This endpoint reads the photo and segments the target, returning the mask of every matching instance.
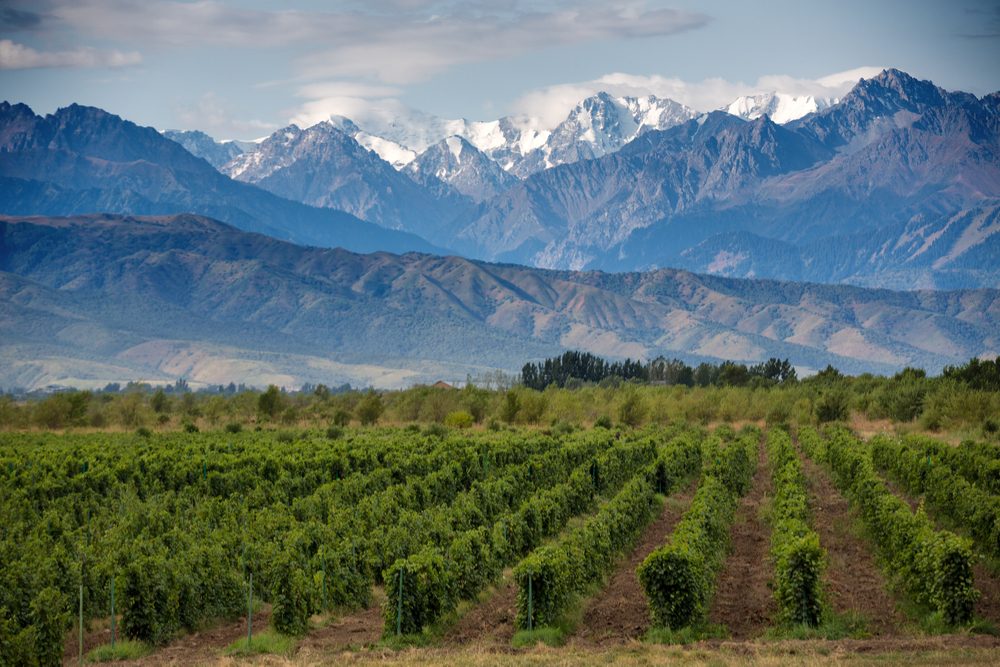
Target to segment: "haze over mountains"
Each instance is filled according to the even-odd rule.
[[[580,102],[553,130],[541,130],[527,118],[454,122],[416,113],[361,127],[343,116],[303,129],[292,124],[255,143],[217,142],[201,132],[156,132],[95,108],[74,105],[41,117],[22,104],[0,103],[0,213],[9,216],[0,225],[1,386],[104,382],[138,377],[289,384],[338,380],[389,386],[506,368],[571,347],[615,357],[675,355],[691,360],[788,358],[805,370],[832,363],[843,370],[889,372],[908,364],[936,368],[1000,350],[1000,96],[949,92],[897,70],[886,70],[836,101],[771,94],[736,100],[725,109],[701,113],[667,99],[595,95]],[[948,292],[899,293],[846,286],[900,289],[933,288]]]
[[[519,368],[524,361],[574,347],[614,357],[680,356],[692,360],[791,358],[803,369],[819,369],[830,363],[846,371],[890,372],[906,364],[930,368],[1000,351],[1000,290],[902,292],[702,276],[672,269],[626,274],[555,271],[427,255],[355,254],[339,249],[304,248],[194,215],[147,218],[104,215],[63,218],[0,217],[0,340],[0,386],[44,386],[51,383],[97,385],[122,377],[169,381],[182,376],[197,384],[224,384],[235,378],[254,384],[300,385],[304,382],[344,382],[396,386],[443,377],[458,379],[493,368]]]

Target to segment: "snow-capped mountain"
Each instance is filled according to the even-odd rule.
[[[510,170],[523,177],[554,166],[600,157],[616,151],[642,133],[651,130],[662,130],[679,125],[698,116],[698,112],[672,100],[650,96],[642,98],[628,97],[614,97],[603,91],[581,101],[551,133],[543,144]]]
[[[490,121],[471,121],[464,119],[446,119],[412,109],[405,109],[392,112],[374,112],[355,122],[340,116],[334,116],[330,119],[336,126],[346,122],[356,128],[354,138],[361,144],[398,169],[403,168],[431,146],[453,136],[461,137],[509,171],[527,154],[543,145],[549,133],[536,127],[538,122],[529,118],[505,117]]]
[[[254,184],[277,195],[313,206],[349,212],[361,219],[393,229],[401,229],[440,239],[448,234],[445,222],[471,203],[443,184],[429,187],[419,184],[394,168],[375,153],[364,147],[354,138],[361,131],[348,119],[338,119],[337,123],[325,121],[304,129],[291,125],[277,131],[260,144],[256,151],[239,155],[220,170],[235,180]]]
[[[776,92],[769,92],[750,96],[741,96],[720,110],[747,120],[755,120],[766,114],[776,123],[783,124],[803,117],[811,113],[823,110],[838,103],[838,99],[809,96],[795,96],[788,94]]]
[[[518,182],[517,178],[502,169],[496,162],[465,139],[458,136],[451,136],[431,146],[403,168],[403,172],[425,187],[434,188],[444,183],[478,203],[491,198]]]
[[[401,170],[429,147],[449,137],[461,137],[511,174],[522,178],[553,166],[601,156],[616,151],[644,131],[667,129],[697,116],[698,112],[671,100],[651,96],[643,98],[615,97],[603,92],[581,101],[555,129],[547,130],[534,118],[509,116],[491,121],[450,120],[412,110],[388,114],[375,114],[357,122],[356,140]],[[349,120],[335,117],[330,120],[337,124]]]

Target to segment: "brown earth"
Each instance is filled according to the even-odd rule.
[[[896,634],[904,624],[905,620],[888,589],[886,580],[877,565],[871,546],[851,529],[855,522],[847,501],[834,485],[826,471],[809,459],[802,456],[803,471],[807,479],[813,527],[820,536],[820,545],[828,552],[827,566],[824,576],[824,588],[833,609],[838,614],[857,613],[866,619],[868,630],[876,637]]]
[[[646,529],[638,544],[627,558],[616,569],[605,588],[586,603],[582,620],[572,641],[599,646],[620,644],[641,638],[651,623],[647,599],[636,574],[636,569],[651,552],[665,543],[690,503],[697,487],[697,482],[692,482],[685,490],[668,498],[658,518]]]
[[[377,642],[381,637],[384,625],[382,610],[385,597],[381,589],[375,589],[373,603],[366,609],[339,616],[323,627],[313,630],[299,641],[296,652],[296,658],[308,662],[331,653],[360,648]]]
[[[717,580],[716,592],[708,616],[710,623],[724,625],[734,639],[744,639],[758,636],[771,625],[776,615],[776,605],[770,585],[772,572],[769,555],[770,547],[770,529],[762,515],[769,497],[773,496],[773,483],[762,443],[760,444],[756,468],[749,493],[741,499],[731,531],[731,551]]]
[[[515,626],[517,589],[516,582],[508,572],[503,580],[486,600],[474,606],[457,621],[445,634],[442,641],[446,645],[484,645],[497,644],[509,646],[515,634]]]
[[[246,617],[231,621],[225,621],[215,626],[180,636],[143,658],[133,661],[117,661],[111,664],[122,666],[156,666],[201,664],[214,661],[225,647],[247,634]],[[110,620],[101,619],[99,627],[84,635],[84,654],[101,645],[110,643]],[[63,662],[64,667],[70,667],[78,664],[78,633],[72,632],[66,639]],[[271,610],[269,605],[264,605],[253,616],[253,625],[254,631],[266,629],[269,621]],[[117,629],[117,639],[122,639],[120,622]]]

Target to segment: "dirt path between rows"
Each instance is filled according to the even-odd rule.
[[[497,644],[509,647],[515,633],[517,586],[515,580],[508,574],[495,592],[485,601],[474,606],[455,623],[444,635],[442,644],[456,646]]]
[[[741,499],[731,531],[731,551],[717,580],[716,592],[709,613],[709,623],[724,625],[733,639],[744,639],[758,636],[771,625],[776,614],[776,605],[770,585],[772,574],[769,555],[770,545],[770,530],[762,514],[768,499],[773,496],[773,484],[762,440],[758,450],[758,460],[749,493]]]
[[[981,595],[974,608],[975,615],[1000,626],[1000,577],[985,565],[982,558],[978,556],[977,548],[974,544],[973,575],[974,585]],[[911,495],[903,490],[895,481],[891,480],[885,472],[880,470],[881,475],[890,491],[909,505],[912,511],[916,511],[920,503],[920,498]],[[942,528],[941,523],[937,518],[933,509],[925,504],[925,510],[928,516],[938,529]]]
[[[319,659],[332,653],[352,649],[357,649],[377,642],[381,637],[384,624],[382,613],[385,597],[384,591],[377,587],[373,593],[373,600],[368,608],[340,616],[330,621],[328,625],[315,629],[299,641],[295,655],[297,660],[303,660],[308,663],[312,658]]]
[[[906,622],[888,589],[887,582],[879,568],[870,545],[852,530],[855,521],[847,501],[834,485],[826,471],[809,459],[800,455],[807,482],[813,527],[819,535],[821,547],[826,550],[828,557],[827,567],[824,573],[824,588],[834,612],[841,614],[856,612],[865,618],[867,629],[876,637],[897,635]]]
[[[582,620],[572,641],[593,646],[610,646],[640,639],[651,624],[647,599],[636,574],[636,569],[651,552],[666,543],[674,528],[690,504],[697,487],[697,481],[693,481],[682,491],[667,498],[660,515],[645,531],[638,544],[627,558],[616,569],[605,588],[586,603]]]
[[[135,661],[116,662],[110,664],[133,667],[157,667],[199,665],[217,662],[224,649],[230,644],[247,635],[247,623],[245,618],[224,623],[214,627],[181,636],[148,656]],[[265,605],[253,615],[253,632],[262,631],[269,625],[271,610],[269,605]]]

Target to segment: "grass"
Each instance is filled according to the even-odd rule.
[[[868,627],[868,621],[864,616],[855,612],[839,614],[829,610],[823,614],[822,622],[816,628],[802,624],[787,626],[772,627],[765,633],[764,638],[770,640],[779,640],[788,639],[803,640],[816,639],[835,640],[848,638],[855,639],[864,639],[871,636]]]
[[[926,665],[954,666],[995,664],[995,649],[983,648],[924,649],[895,651],[891,649],[862,653],[848,653],[833,651],[819,643],[798,642],[793,646],[773,647],[755,646],[753,651],[640,644],[604,649],[590,649],[571,645],[555,651],[545,646],[511,652],[485,650],[481,648],[453,649],[445,648],[389,653],[371,652],[352,656],[350,665],[378,664],[405,667],[419,667],[443,665],[461,665],[469,667],[565,667],[581,665],[614,665],[622,667],[648,667],[652,665],[715,667],[771,667],[827,665],[922,667]]]
[[[728,630],[721,625],[703,623],[676,629],[664,628],[650,628],[643,639],[647,642],[654,644],[662,644],[683,645],[711,639],[724,639],[728,637]]]
[[[552,647],[557,647],[562,646],[565,641],[567,634],[564,629],[557,627],[543,627],[538,629],[528,630],[521,630],[516,632],[512,640],[512,645],[516,648],[534,647],[540,643]]]
[[[253,635],[249,647],[246,638],[240,638],[228,646],[225,650],[226,656],[250,656],[268,654],[291,657],[297,643],[295,638],[268,629]]]
[[[153,651],[151,646],[141,641],[126,640],[122,641],[117,641],[114,646],[110,644],[101,645],[93,649],[86,654],[86,660],[90,662],[102,662],[132,660],[136,660],[150,654]]]

